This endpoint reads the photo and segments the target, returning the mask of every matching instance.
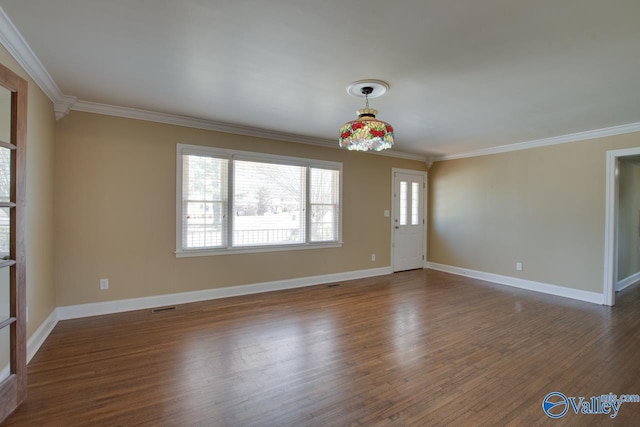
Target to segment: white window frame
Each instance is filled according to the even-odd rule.
[[[176,258],[189,257],[247,253],[299,250],[342,247],[343,197],[343,170],[342,163],[336,162],[242,151],[177,143],[176,167]],[[187,249],[183,247],[183,154],[194,154],[209,157],[224,158],[229,160],[227,185],[228,189],[228,206],[227,225],[230,234],[233,233],[233,191],[234,187],[233,178],[233,160],[240,160],[264,162],[282,165],[291,165],[307,167],[307,182],[305,192],[305,243],[296,244],[232,247],[228,241],[225,248]],[[314,167],[324,169],[331,169],[339,172],[339,207],[338,211],[339,219],[337,226],[337,240],[325,242],[310,242],[311,218],[310,169]]]

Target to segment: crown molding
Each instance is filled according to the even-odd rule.
[[[67,115],[70,111],[73,105],[78,101],[77,97],[67,95],[63,95],[54,102],[54,109],[56,120],[59,120]]]
[[[414,160],[422,162],[428,165],[428,159],[426,155],[410,153],[402,152],[394,150],[387,150],[379,152],[367,152],[369,153],[381,155],[385,156],[410,160]]]
[[[605,128],[575,133],[559,136],[529,141],[482,149],[459,154],[439,156],[434,158],[434,161],[450,160],[474,157],[523,150],[561,144],[618,135],[631,133],[640,131],[640,122]]]
[[[64,95],[53,79],[12,22],[0,6],[0,42],[18,63],[43,91],[54,104],[54,109],[57,120],[63,117],[69,112],[71,106],[78,99],[72,96]]]
[[[167,124],[227,133],[291,142],[334,148],[338,148],[336,140],[305,136],[240,125],[231,124],[212,120],[199,119],[183,116],[140,109],[131,108],[79,100],[71,105],[71,110],[119,117]],[[375,152],[381,155],[414,160],[425,161],[425,156],[388,150],[383,152]]]
[[[237,125],[211,120],[200,119],[177,115],[127,107],[116,106],[112,105],[80,100],[73,104],[71,108],[74,111],[78,111],[133,119],[160,123],[228,133],[294,142],[301,142],[307,144],[326,146],[329,147],[333,145],[333,141],[320,138],[301,136],[279,132],[260,129],[241,125]]]

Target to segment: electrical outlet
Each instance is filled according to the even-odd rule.
[[[376,260],[376,256],[375,254],[371,254],[371,261],[375,261]]]
[[[100,286],[99,284],[100,290],[105,290],[109,289],[109,282],[108,278],[102,278],[104,279],[100,279]]]
[[[518,271],[522,271],[523,269],[523,264],[521,262],[517,262],[516,265],[516,270]]]

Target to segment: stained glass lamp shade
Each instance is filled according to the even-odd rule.
[[[366,100],[366,107],[357,111],[358,118],[344,124],[340,129],[339,146],[348,150],[363,151],[380,151],[391,148],[394,143],[394,130],[391,125],[383,121],[376,119],[377,110],[369,108],[368,97],[373,91],[372,87],[365,86],[360,89]]]

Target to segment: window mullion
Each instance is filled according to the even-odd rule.
[[[233,240],[233,232],[235,225],[235,217],[233,214],[235,208],[234,205],[235,183],[234,180],[234,161],[235,157],[233,155],[229,157],[228,161],[227,194],[227,208],[226,229],[227,235],[226,248],[232,248],[234,243]]]
[[[311,243],[311,166],[307,164],[306,169],[305,196],[305,243]]]
[[[189,200],[185,200],[184,195],[184,189],[185,185],[184,180],[185,173],[188,177],[189,171],[189,163],[184,161],[186,156],[184,153],[181,153],[180,159],[179,176],[180,186],[179,190],[181,194],[183,194],[182,202],[180,207],[181,237],[182,244],[181,248],[186,248],[188,240],[186,230],[187,227],[186,222],[186,206]]]

